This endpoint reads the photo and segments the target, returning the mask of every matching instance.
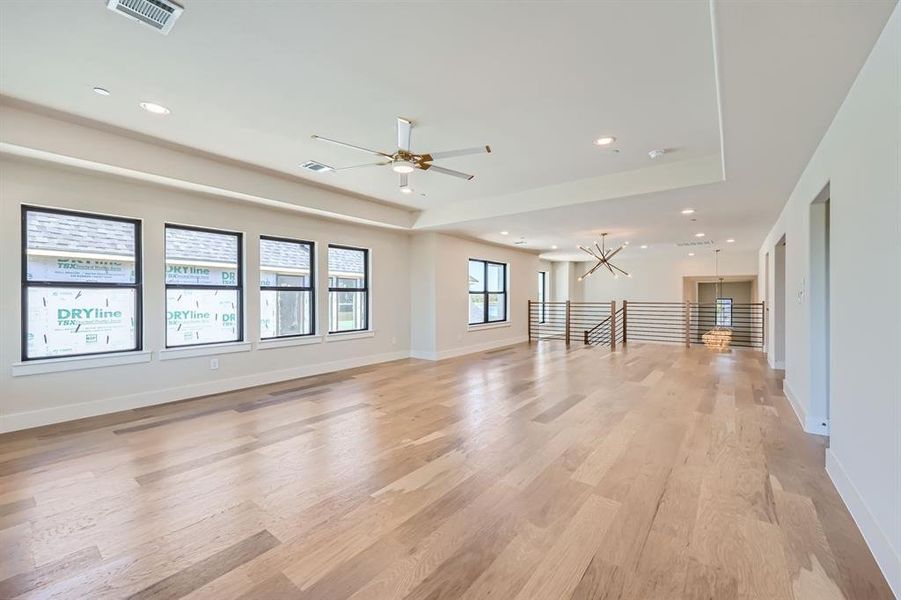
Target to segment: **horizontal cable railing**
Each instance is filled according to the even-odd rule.
[[[659,302],[638,301],[606,302],[529,302],[529,340],[562,340],[568,344],[574,341],[587,345],[616,347],[629,341],[659,342],[690,345],[701,344],[714,348],[740,347],[762,349],[764,345],[764,303],[733,303],[726,298],[714,303]]]

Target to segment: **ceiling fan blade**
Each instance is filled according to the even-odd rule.
[[[399,187],[404,188],[408,187],[408,174],[406,173],[402,173],[400,174],[399,175]]]
[[[464,173],[457,171],[434,165],[428,164],[421,164],[420,168],[423,170],[432,171],[449,175],[463,179],[470,180],[474,179],[474,175]]]
[[[422,155],[423,160],[427,162],[435,160],[481,153],[490,153],[491,151],[490,146],[486,145],[476,147],[433,153]]]
[[[392,158],[392,155],[347,143],[316,135],[312,135],[311,137],[316,140],[322,141],[349,148],[388,158]]]
[[[398,149],[409,152],[411,147],[411,136],[412,122],[408,120],[398,117],[397,120],[397,143]]]
[[[382,161],[380,162],[368,163],[337,168],[332,169],[332,171],[340,171],[359,168],[364,167],[379,166],[383,166],[391,164],[391,161]]]

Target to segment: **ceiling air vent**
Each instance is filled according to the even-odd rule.
[[[715,242],[712,240],[699,240],[697,241],[677,242],[675,245],[678,247],[692,247],[709,246],[714,245]]]
[[[303,168],[313,172],[318,173],[326,172],[334,170],[333,168],[325,164],[314,161],[308,161],[300,165],[302,169]]]
[[[121,15],[150,26],[164,34],[168,34],[175,22],[184,10],[182,6],[170,0],[107,0],[107,8]]]

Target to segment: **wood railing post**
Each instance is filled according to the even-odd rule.
[[[566,345],[570,345],[570,333],[571,335],[570,326],[570,318],[571,314],[570,307],[570,301],[567,299],[565,307],[565,341]]]
[[[532,339],[532,306],[533,302],[530,298],[528,301],[527,317],[528,319],[528,342],[531,343]]]
[[[611,318],[610,333],[610,345],[612,351],[616,349],[616,301],[611,301],[611,313],[610,320]]]
[[[627,342],[627,308],[628,304],[627,300],[623,300],[623,304],[622,311],[623,309],[622,322],[622,334],[623,338],[622,343],[624,347]]]
[[[690,342],[691,344],[690,336],[691,310],[691,306],[690,302],[685,302],[684,311],[685,333],[685,342],[686,348],[690,348]]]

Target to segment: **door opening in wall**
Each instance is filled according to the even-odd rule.
[[[786,286],[786,257],[787,247],[786,238],[784,234],[775,246],[773,253],[774,262],[773,273],[773,326],[771,364],[775,369],[785,369],[785,320],[787,291]]]
[[[830,296],[829,292],[830,278],[830,209],[829,188],[828,184],[810,205],[809,225],[810,229],[810,273],[809,296],[811,325],[810,332],[810,363],[811,408],[808,429],[828,436],[830,412]]]

